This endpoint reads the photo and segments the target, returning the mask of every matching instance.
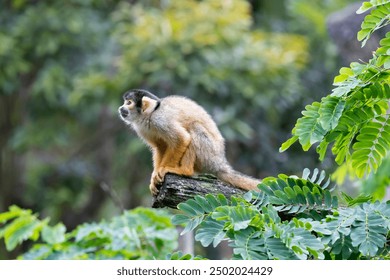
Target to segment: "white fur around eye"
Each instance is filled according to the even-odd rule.
[[[124,102],[124,106],[125,106],[129,109],[131,110],[132,109],[135,107],[135,104],[133,100],[125,100]]]

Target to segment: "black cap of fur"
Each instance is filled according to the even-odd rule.
[[[160,100],[159,98],[148,91],[140,89],[132,89],[123,94],[123,99],[126,100],[132,100],[135,104],[136,107],[138,111],[141,110],[142,106],[142,98],[145,96],[158,101]]]

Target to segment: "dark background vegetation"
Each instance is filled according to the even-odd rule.
[[[336,168],[328,158],[320,164],[314,152],[304,153],[298,145],[283,154],[278,152],[281,143],[288,138],[296,120],[305,105],[319,99],[330,92],[333,78],[341,66],[348,64],[350,57],[340,56],[339,36],[356,42],[356,31],[341,35],[337,32],[345,29],[327,27],[327,19],[338,20],[334,13],[355,2],[350,0],[211,1],[166,1],[84,0],[52,1],[2,0],[0,7],[0,213],[14,204],[51,217],[52,221],[62,221],[69,230],[82,223],[115,216],[124,209],[150,205],[151,197],[148,187],[152,167],[150,151],[118,118],[117,111],[123,93],[130,88],[144,88],[161,97],[172,94],[185,95],[195,100],[210,112],[226,138],[228,159],[236,169],[259,178],[283,173],[300,174],[304,167],[328,169],[332,171]],[[2,248],[0,257],[6,254]]]

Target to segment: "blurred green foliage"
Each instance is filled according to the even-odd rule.
[[[340,66],[340,60],[337,55],[337,51],[328,34],[327,29],[327,19],[333,13],[342,9],[349,4],[357,2],[354,0],[331,0],[327,1],[315,0],[311,1],[307,0],[286,0],[287,14],[294,20],[287,21],[288,25],[285,29],[288,31],[304,35],[308,40],[309,53],[310,53],[308,64],[301,77],[304,87],[305,94],[303,94],[305,100],[300,104],[306,104],[323,96],[331,89],[332,80]]]
[[[149,209],[140,207],[123,213],[108,221],[81,224],[75,230],[67,232],[63,224],[59,223],[54,226],[49,226],[49,218],[41,220],[30,210],[22,209],[16,206],[11,206],[8,211],[0,214],[0,239],[4,239],[7,250],[11,251],[27,240],[34,242],[32,247],[18,259],[44,259],[48,260],[91,259],[164,259],[170,253],[177,248],[177,241],[178,235],[176,229],[170,221],[170,216],[166,211]]]
[[[231,1],[206,0],[202,1],[149,1],[97,0],[39,1],[8,0],[2,2],[0,12],[0,211],[4,211],[13,204],[32,209],[57,221],[61,220],[70,231],[82,223],[120,213],[121,208],[132,208],[150,203],[150,195],[147,187],[151,170],[151,157],[147,147],[124,126],[116,115],[122,93],[131,88],[146,88],[161,97],[171,94],[186,95],[195,100],[210,112],[227,140],[227,156],[232,165],[239,170],[259,178],[283,172],[290,173],[318,164],[315,158],[294,148],[286,154],[278,154],[278,147],[288,136],[303,104],[327,92],[330,76],[336,69],[336,56],[327,37],[324,24],[326,15],[351,1],[327,1],[289,0],[283,28],[276,29],[271,18],[263,17],[253,21],[257,14],[266,15],[272,4],[261,5],[243,0]],[[317,11],[310,14],[310,24],[304,20],[308,15],[301,6]]]
[[[96,58],[101,55],[105,40],[109,36],[110,24],[106,19],[118,1],[74,1],[65,2],[51,1],[4,1],[0,10],[0,36],[1,40],[0,59],[0,132],[1,166],[0,181],[1,189],[0,209],[4,210],[11,204],[28,205],[38,210],[45,210],[57,219],[62,218],[69,222],[75,214],[70,212],[68,218],[65,217],[67,210],[78,210],[84,218],[95,217],[100,208],[93,206],[105,200],[103,191],[99,192],[99,182],[108,180],[108,175],[100,170],[110,165],[108,155],[103,152],[93,154],[89,153],[90,158],[84,157],[82,150],[92,142],[98,145],[93,137],[89,137],[93,131],[101,133],[109,127],[98,128],[99,114],[101,119],[107,109],[104,104],[91,106],[81,111],[70,104],[68,99],[76,77],[86,70],[92,71],[97,67]],[[89,202],[90,212],[85,208]],[[72,222],[71,227],[75,226],[78,222]]]

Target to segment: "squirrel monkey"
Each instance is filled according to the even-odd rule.
[[[124,103],[118,110],[122,120],[133,128],[136,132],[152,149],[154,169],[151,177],[150,190],[154,196],[158,193],[157,186],[163,182],[165,174],[172,173],[180,175],[191,176],[195,173],[210,173],[216,175],[218,179],[241,189],[250,190],[256,189],[260,181],[233,170],[226,158],[224,140],[215,123],[207,112],[199,105],[190,99],[179,96],[171,96],[160,98],[145,90],[136,89],[128,91],[123,95]]]

